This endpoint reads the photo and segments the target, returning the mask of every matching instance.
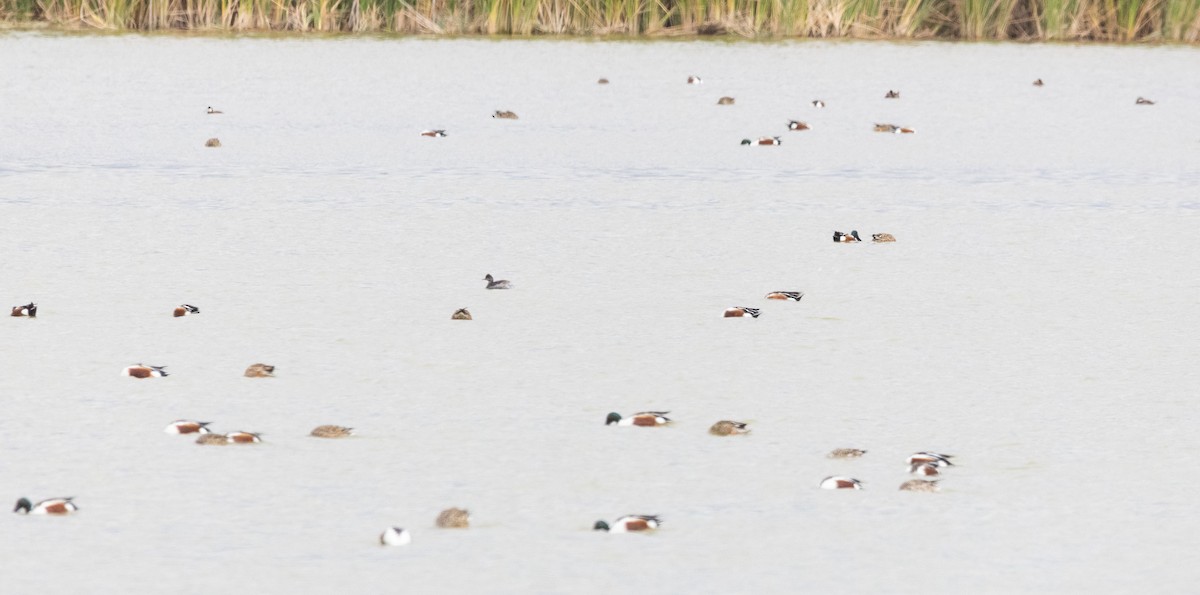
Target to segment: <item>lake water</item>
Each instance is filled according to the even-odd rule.
[[[81,512],[67,519],[0,514],[0,581],[6,593],[291,592],[685,593],[834,592],[1192,591],[1200,572],[1184,560],[1200,536],[1194,464],[1200,288],[1200,48],[1012,44],[766,43],[340,38],[204,38],[0,33],[0,294],[2,307],[38,301],[38,319],[0,318],[6,365],[0,377],[0,501],[74,495]],[[205,449],[161,429],[175,418],[212,420],[214,429],[263,432],[263,445]],[[906,456],[921,449],[958,455],[938,494],[901,493]],[[598,534],[592,523],[630,513],[661,514],[666,522],[655,535]],[[661,429],[605,427],[606,413],[670,409],[675,425]],[[434,529],[437,511],[453,505],[472,510],[471,530]],[[896,244],[833,244],[832,230],[894,233]],[[168,366],[171,377],[142,381],[118,376],[135,361]],[[719,418],[751,422],[751,435],[716,439],[705,431]],[[314,425],[352,425],[359,436],[336,442],[307,437]],[[412,546],[381,549],[377,535],[389,524],[410,529]],[[818,490],[819,480],[836,473],[863,480],[861,492]],[[241,370],[255,361],[277,365],[277,379],[243,379]],[[722,319],[728,306],[762,307],[760,319]],[[859,461],[824,458],[836,446],[868,449]],[[913,136],[873,133],[876,121],[915,127]],[[766,302],[773,290],[806,291],[802,303]],[[484,273],[514,281],[512,291],[484,291]],[[762,135],[783,136],[782,146],[739,146]],[[201,315],[172,319],[178,303],[196,304]],[[790,118],[808,121],[812,131],[787,132]],[[515,110],[517,121],[491,119],[493,110]],[[447,129],[446,139],[419,137],[428,128]],[[476,320],[449,320],[464,305]]]

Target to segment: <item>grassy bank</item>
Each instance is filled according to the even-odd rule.
[[[296,31],[327,31],[453,34],[708,35],[766,37],[1036,40],[1154,41],[1200,42],[1200,0],[0,0],[0,20],[67,28]]]

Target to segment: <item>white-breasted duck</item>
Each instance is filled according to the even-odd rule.
[[[380,536],[380,544],[387,546],[401,546],[411,544],[411,533],[400,527],[388,527]]]
[[[849,243],[860,242],[862,241],[856,230],[852,230],[851,232],[845,233],[838,231],[833,232],[833,241],[836,243]]]
[[[262,443],[260,436],[261,434],[241,431],[237,431],[226,434],[227,441],[231,444],[241,444]]]
[[[492,290],[507,289],[512,289],[512,283],[507,280],[495,280],[491,274],[487,274],[483,279],[487,282],[486,289]]]
[[[17,502],[13,512],[21,514],[46,515],[64,515],[76,512],[78,508],[72,501],[73,497],[61,498],[54,498],[43,500],[34,505],[29,499],[22,497]]]
[[[716,422],[710,428],[708,433],[719,436],[724,436],[746,434],[751,432],[746,423],[726,420]]]
[[[951,466],[954,464],[949,460],[955,456],[931,452],[922,451],[909,456],[906,462],[910,465],[922,463],[927,463],[937,467]]]
[[[756,141],[752,141],[751,139],[743,139],[740,144],[743,145],[759,145],[766,146],[781,145],[782,141],[781,137],[769,137],[765,136],[760,138]]]
[[[860,480],[842,476],[831,476],[824,479],[820,484],[820,488],[833,490],[836,489],[850,489],[859,490],[863,489]]]
[[[615,533],[653,531],[661,525],[662,521],[657,515],[626,515],[615,520],[611,525],[603,520],[597,520],[592,529]]]
[[[193,314],[199,314],[200,310],[195,306],[188,304],[181,304],[174,309],[173,314],[174,317],[181,317]]]
[[[703,83],[702,79],[698,76],[692,75],[687,78],[687,84],[698,85]]]
[[[793,120],[789,120],[788,129],[792,131],[797,131],[810,130],[810,126],[806,123],[801,121]]]
[[[623,417],[619,414],[615,412],[609,413],[606,418],[605,425],[632,426],[655,427],[669,424],[672,420],[666,417],[669,411],[648,411],[636,413],[627,417]]]
[[[776,291],[766,294],[765,299],[774,300],[780,300],[801,301],[805,294],[803,292],[793,291]]]
[[[446,137],[447,135],[445,130],[438,129],[436,130],[426,130],[421,132],[419,136],[438,138]]]
[[[21,306],[16,306],[11,309],[11,317],[36,317],[37,309],[37,303],[31,303]]]
[[[725,310],[722,317],[744,317],[748,316],[754,318],[760,317],[760,309],[748,307],[730,307]]]
[[[207,426],[212,422],[203,422],[191,420],[178,420],[173,422],[164,429],[164,433],[175,434],[208,434],[211,432]]]
[[[910,134],[915,133],[915,129],[912,128],[899,126],[891,124],[885,124],[876,123],[874,126],[874,131],[878,132],[900,134]]]
[[[818,100],[813,100],[811,103],[812,106],[819,109],[825,107],[826,105],[824,101],[822,100],[816,99]]]
[[[170,375],[164,370],[165,366],[144,365],[140,363],[123,368],[122,375],[137,378],[165,377]]]
[[[207,109],[207,114],[213,115],[218,114],[222,114],[225,112],[212,108],[214,107],[208,106]]]

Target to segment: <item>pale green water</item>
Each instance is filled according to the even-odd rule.
[[[64,520],[0,514],[0,583],[11,593],[264,591],[268,592],[961,592],[1190,590],[1200,575],[1181,560],[1197,543],[1194,413],[1200,206],[1200,51],[1184,48],[848,43],[781,44],[505,42],[454,40],[239,40],[0,35],[0,235],[5,252],[0,307],[38,301],[39,319],[0,318],[7,364],[0,378],[0,497],[75,496],[82,512]],[[899,493],[906,455],[926,448],[959,455],[939,495]],[[263,431],[263,446],[204,449],[160,430],[175,418],[213,419],[215,429]],[[653,536],[594,534],[591,523],[629,513],[661,513],[666,524]],[[662,430],[604,427],[605,413],[669,408],[678,424]],[[895,233],[895,245],[833,245],[832,230]],[[437,531],[432,519],[448,505],[472,509],[472,530]],[[749,437],[714,439],[705,429],[722,418],[751,421]],[[169,366],[170,378],[140,381],[117,375],[136,361]],[[359,438],[321,442],[305,434],[325,422],[356,427]],[[860,493],[822,492],[815,485],[835,472],[865,481]],[[412,546],[382,550],[374,540],[388,524],[413,531]],[[240,371],[258,360],[279,366],[275,380],[243,379]],[[735,304],[764,308],[759,320],[722,320],[719,312]],[[870,450],[860,461],[830,462],[823,453],[847,445]],[[762,301],[770,290],[805,290],[801,304]],[[739,147],[740,138],[782,134],[782,147]],[[873,134],[874,121],[914,126],[916,135]],[[512,292],[483,291],[485,272],[514,281]],[[172,320],[169,310],[183,301],[201,307],[201,315]],[[813,131],[787,132],[788,118],[808,120]],[[494,109],[516,110],[520,121],[492,120]],[[447,139],[419,138],[425,128],[447,128]],[[466,305],[475,321],[448,320]]]

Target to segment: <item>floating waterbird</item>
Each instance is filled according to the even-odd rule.
[[[217,110],[210,106],[208,106],[207,109],[207,114],[213,115],[218,114],[222,114],[225,112],[218,110]]]
[[[831,476],[824,479],[820,484],[821,489],[852,489],[859,490],[863,489],[860,481],[852,478],[840,476]]]
[[[896,98],[900,98],[900,94],[898,91],[890,90],[886,93],[885,98],[893,99]]]
[[[724,420],[716,422],[709,430],[709,433],[718,436],[725,436],[739,434],[746,434],[750,431],[747,427],[747,423]]]
[[[202,422],[190,420],[178,420],[168,425],[164,430],[165,433],[176,434],[209,434],[210,430],[206,427],[212,422]]]
[[[609,80],[606,78],[600,78],[597,82],[597,83],[602,85],[609,84]]]
[[[257,378],[266,377],[274,377],[273,372],[276,366],[259,363],[250,365],[245,371],[243,376],[248,377]]]
[[[776,300],[783,300],[800,301],[804,295],[804,292],[781,291],[777,291],[766,294],[765,299]]]
[[[469,511],[457,508],[451,508],[441,511],[435,521],[437,527],[444,528],[468,528],[469,524]]]
[[[863,456],[867,451],[862,449],[852,448],[836,448],[827,455],[828,458],[857,458]]]
[[[930,480],[914,479],[906,481],[900,485],[899,490],[903,491],[924,492],[936,492],[940,490],[938,480]]]
[[[380,544],[388,546],[401,546],[411,544],[411,534],[403,528],[397,527],[388,527],[380,536]]]
[[[511,111],[506,111],[496,110],[492,117],[499,119],[512,119],[514,120],[519,119],[516,113]]]
[[[39,515],[65,515],[70,514],[78,510],[77,506],[72,502],[73,497],[61,498],[55,498],[43,500],[34,505],[28,499],[23,497],[18,500],[13,510],[14,513]]]
[[[747,307],[732,307],[726,309],[723,314],[723,317],[743,317],[748,316],[754,318],[760,317],[760,309]]]
[[[197,307],[187,304],[183,304],[174,308],[173,315],[175,317],[182,317],[191,314],[197,314],[201,312]]]
[[[223,434],[210,433],[200,435],[196,440],[195,443],[201,445],[228,445],[230,442],[227,436]]]
[[[735,103],[734,97],[724,96],[718,99],[718,105],[734,105]]]
[[[874,131],[879,132],[899,134],[908,134],[915,133],[915,129],[893,125],[894,124],[877,124],[874,125]]]
[[[824,101],[822,100],[816,99],[818,100],[813,100],[811,103],[812,106],[819,109],[825,107],[826,105]]]
[[[205,141],[205,147],[217,148],[222,146],[220,140],[214,137],[215,138],[210,138]]]
[[[437,138],[446,137],[447,135],[446,130],[426,130],[420,133],[420,135],[426,137],[432,137]]]
[[[853,230],[848,234],[838,231],[833,232],[833,241],[836,243],[847,243],[860,242],[861,240],[856,230]]]
[[[511,282],[507,280],[495,280],[491,274],[488,274],[482,279],[487,281],[486,289],[492,290],[505,289],[513,288]]]
[[[927,463],[937,467],[950,466],[954,465],[948,460],[954,456],[950,455],[922,451],[909,456],[906,462],[910,465],[923,463]]]
[[[781,137],[768,137],[764,136],[759,138],[756,142],[749,139],[743,139],[740,144],[743,145],[781,145],[782,141]]]
[[[160,366],[144,365],[140,363],[123,368],[122,375],[137,378],[164,377],[170,375],[164,370],[165,366]]]
[[[322,425],[315,428],[310,432],[310,436],[322,438],[340,438],[352,436],[352,428],[335,425]]]
[[[1043,83],[1042,79],[1038,78],[1032,84],[1035,86],[1040,86],[1038,87],[1044,86],[1044,81]]]
[[[649,531],[657,529],[662,522],[657,515],[628,515],[619,518],[613,522],[611,526],[603,520],[596,521],[592,529],[615,533]]]
[[[37,309],[37,303],[31,303],[21,306],[12,307],[11,314],[12,317],[36,317]]]
[[[461,308],[452,313],[452,320],[473,320],[472,316],[469,311],[465,308]]]
[[[687,84],[702,84],[702,79],[698,76],[693,75],[688,77]]]
[[[806,123],[801,121],[794,120],[790,120],[788,124],[788,129],[792,131],[798,131],[809,130],[810,126]]]
[[[884,242],[894,242],[896,241],[895,237],[891,234],[887,233],[878,233],[876,234],[872,234],[872,238],[873,242],[881,243]]]
[[[1154,101],[1139,96],[1136,100],[1136,105],[1154,105],[1155,103]]]
[[[639,412],[624,418],[619,414],[615,412],[609,413],[606,418],[605,425],[632,426],[655,427],[670,424],[671,420],[665,416],[670,412],[668,411],[657,412],[655,411],[649,411],[645,412]]]

